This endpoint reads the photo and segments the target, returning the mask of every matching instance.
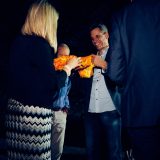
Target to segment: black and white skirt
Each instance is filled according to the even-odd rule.
[[[6,117],[6,121],[7,133],[6,131],[8,149],[7,154],[8,152],[8,160],[50,160],[51,158],[51,120],[52,114],[50,109],[48,109],[36,106],[31,106],[25,105],[25,106],[21,103],[15,100],[11,99],[9,99],[8,104],[8,113]]]

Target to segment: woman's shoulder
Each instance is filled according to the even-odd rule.
[[[15,38],[15,42],[28,43],[33,43],[48,45],[50,48],[50,45],[47,40],[42,37],[35,35],[24,35],[20,34],[16,36],[18,37]]]
[[[11,52],[15,52],[13,53],[18,54],[22,52],[23,52],[23,55],[28,54],[28,53],[32,55],[32,57],[37,54],[42,54],[42,55],[47,53],[51,53],[52,57],[54,55],[54,51],[53,49],[47,41],[43,38],[38,36],[32,35],[24,35],[21,34],[17,35],[17,36],[13,42],[11,46]]]

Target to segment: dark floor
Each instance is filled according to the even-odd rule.
[[[87,160],[86,157],[77,155],[66,155],[62,156],[61,160]]]
[[[85,148],[83,148],[72,146],[64,146],[64,150],[63,154],[61,158],[61,160],[86,160],[86,153]],[[5,139],[2,139],[1,137],[0,142],[0,160],[7,160],[6,155],[6,151],[5,147],[6,149]]]
[[[86,155],[86,153],[85,148],[74,147],[72,146],[73,147],[68,146],[64,146],[64,150],[63,154],[61,158],[61,160],[87,160]]]
[[[68,118],[66,130],[66,133],[64,147],[63,153],[61,159],[62,160],[87,160],[86,155],[85,144],[85,140],[84,129],[83,122],[82,118],[72,117],[72,119],[69,115]],[[4,127],[2,122],[0,128],[1,128],[0,135],[0,160],[7,160],[6,155],[6,151],[5,134],[3,129]]]
[[[68,115],[67,122],[65,138],[64,146],[64,150],[61,160],[86,160],[85,142],[85,138],[83,120],[83,115],[80,103],[76,103],[71,101],[71,105],[73,103],[75,104],[73,108]],[[5,128],[4,124],[5,118],[5,107],[1,107],[6,105],[4,103],[3,105],[0,98],[0,160],[7,160],[6,155],[5,133]],[[79,101],[78,100],[74,98],[75,101]]]

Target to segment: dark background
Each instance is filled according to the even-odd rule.
[[[94,51],[89,36],[89,31],[88,29],[91,24],[99,22],[103,23],[110,27],[110,19],[113,14],[118,11],[130,2],[130,0],[93,0],[95,1],[87,0],[49,0],[49,2],[53,4],[59,13],[58,28],[58,43],[64,43],[68,44],[71,50],[71,54],[82,56],[90,54]],[[30,5],[35,0],[6,0],[0,3],[0,139],[5,137],[4,120],[6,104],[6,92],[5,94],[6,86],[6,78],[7,64],[10,46],[12,42],[15,37],[19,32],[23,23],[27,12]],[[80,82],[79,78],[75,76],[72,83],[72,88],[70,94],[71,110],[69,114],[68,119],[66,134],[65,145],[84,147],[84,141],[83,110],[83,99],[79,90],[80,86]],[[79,140],[77,142],[77,136]],[[69,138],[72,137],[72,140]]]
[[[65,42],[70,45],[71,51],[75,54],[80,54],[85,55],[86,50],[88,53],[91,45],[88,39],[88,29],[89,25],[95,22],[102,22],[109,26],[109,21],[112,14],[120,9],[130,1],[128,0],[93,0],[95,1],[87,0],[47,0],[53,4],[59,13],[58,28],[58,42]],[[12,40],[15,36],[20,30],[25,18],[26,14],[31,3],[36,0],[6,0],[0,3],[0,9],[1,22],[0,29],[0,36],[1,44],[3,48],[1,49],[6,49]]]

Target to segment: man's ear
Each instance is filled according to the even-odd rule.
[[[106,31],[105,36],[108,40],[109,36],[109,33],[107,32]]]

